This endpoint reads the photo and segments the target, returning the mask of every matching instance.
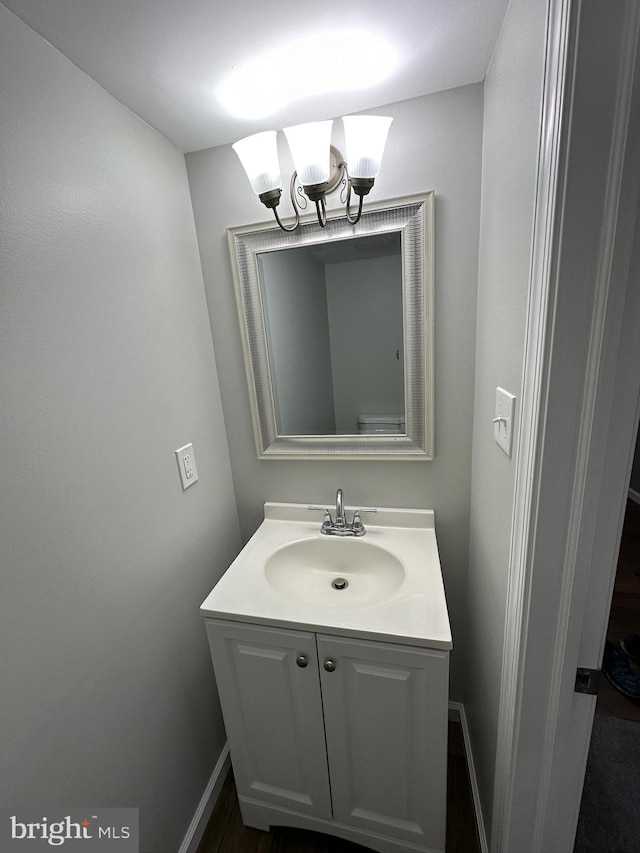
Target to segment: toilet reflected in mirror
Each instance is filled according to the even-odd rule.
[[[405,414],[393,414],[376,413],[372,414],[358,414],[358,434],[367,435],[404,434],[406,429]]]

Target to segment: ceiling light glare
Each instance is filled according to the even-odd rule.
[[[218,99],[229,114],[239,118],[257,119],[273,115],[289,103],[292,98],[289,85],[288,76],[283,58],[276,55],[266,54],[246,63],[231,74],[217,87],[216,94]]]
[[[294,101],[326,93],[361,89],[376,85],[391,76],[397,65],[397,54],[387,40],[375,34],[351,30],[314,35],[292,41],[246,62],[229,75],[217,88],[216,95],[228,113],[239,118],[258,119],[273,115]]]

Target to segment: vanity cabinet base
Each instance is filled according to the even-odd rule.
[[[244,826],[268,832],[274,827],[283,826],[324,833],[353,843],[360,844],[378,853],[444,853],[444,847],[436,848],[389,838],[342,824],[330,819],[318,818],[281,808],[268,805],[246,797],[238,796]]]
[[[265,830],[274,825],[285,825],[324,832],[365,845],[381,853],[444,853],[446,828],[447,715],[449,651],[219,620],[207,620],[207,628],[244,824]]]

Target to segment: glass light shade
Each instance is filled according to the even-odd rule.
[[[232,145],[238,156],[246,172],[254,192],[259,195],[268,191],[282,188],[282,184],[277,152],[276,131],[265,131],[245,138]]]
[[[353,178],[362,178],[373,179],[377,177],[380,171],[382,157],[389,129],[393,119],[388,117],[374,116],[351,116],[342,118],[344,126],[346,154],[349,176]]]
[[[319,184],[329,180],[330,172],[330,149],[332,120],[327,121],[313,122],[286,128],[284,130],[292,155],[299,182],[304,186]]]

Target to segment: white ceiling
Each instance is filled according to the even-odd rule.
[[[102,86],[185,152],[232,142],[254,132],[371,109],[424,94],[484,80],[509,0],[269,0],[3,0],[5,5]],[[348,89],[351,75],[345,74],[334,92],[318,93],[306,94],[262,118],[241,118],[230,115],[215,93],[218,86],[227,76],[253,58],[275,49],[287,60],[288,83],[298,82],[305,70],[318,70],[299,40],[307,39],[323,45],[323,65],[341,70],[349,57],[330,58],[331,47],[340,43],[339,36],[358,30],[387,40],[395,54],[395,68],[387,80],[355,90]],[[367,37],[353,37],[350,57],[360,60],[367,56]],[[253,78],[258,86],[263,73]]]

